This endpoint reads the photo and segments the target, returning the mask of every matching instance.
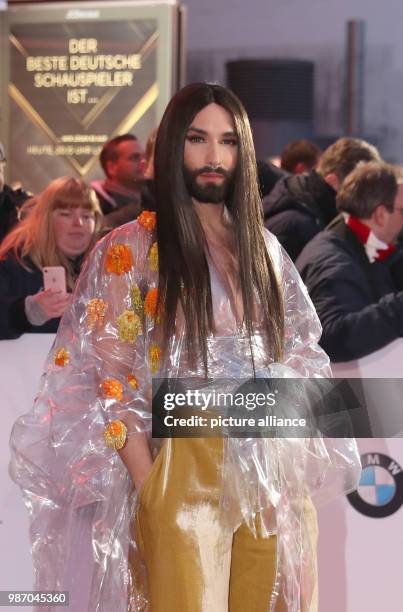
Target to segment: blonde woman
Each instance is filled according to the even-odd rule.
[[[57,331],[59,320],[65,309],[85,255],[95,242],[97,233],[100,227],[102,215],[95,192],[82,180],[75,178],[62,177],[51,182],[45,190],[29,202],[29,212],[25,217],[4,239],[0,246],[0,339],[8,339],[15,338],[26,332],[53,333]],[[43,268],[49,266],[64,266],[66,273],[67,293],[59,291],[43,289]]]

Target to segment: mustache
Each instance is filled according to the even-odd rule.
[[[195,178],[200,175],[203,174],[208,173],[212,173],[221,175],[226,178],[230,177],[231,173],[227,171],[223,168],[219,166],[220,167],[205,166],[205,167],[195,170],[192,173]]]

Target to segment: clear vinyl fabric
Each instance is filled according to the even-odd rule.
[[[118,452],[106,447],[103,434],[106,423],[118,418],[126,424],[130,437],[147,432],[154,457],[163,441],[151,438],[152,378],[204,378],[204,369],[193,370],[188,364],[181,318],[166,355],[162,355],[159,341],[162,314],[157,311],[158,256],[154,213],[143,213],[138,220],[112,231],[95,248],[84,267],[50,353],[34,408],[15,422],[11,437],[11,476],[20,487],[29,513],[36,590],[70,590],[70,609],[102,612],[149,611],[146,589],[136,588],[143,571],[133,568],[127,559],[140,557],[132,528],[139,498]],[[313,579],[315,554],[305,528],[303,507],[307,496],[321,503],[356,488],[360,473],[359,455],[353,438],[332,439],[319,436],[310,438],[224,438],[221,503],[229,528],[235,530],[243,521],[254,531],[256,513],[260,513],[263,535],[277,534],[276,577],[268,612],[278,611],[280,598],[290,611],[310,610],[303,586]],[[237,265],[233,255],[211,241],[207,251],[216,331],[208,340],[208,378],[246,379],[252,376],[288,378],[331,377],[328,357],[318,345],[321,330],[317,315],[297,271],[274,236],[262,230],[284,297],[285,319],[284,361],[267,363],[258,326],[250,344],[236,313],[236,285],[228,270]],[[251,346],[254,354],[255,372],[250,359]],[[305,403],[302,397],[296,397],[296,405]]]

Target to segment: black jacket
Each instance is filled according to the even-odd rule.
[[[304,249],[297,260],[296,265],[307,287],[322,324],[323,331],[320,343],[333,362],[357,359],[376,351],[403,335],[403,259],[401,251],[393,254],[384,261],[370,263],[363,246],[341,218],[337,218],[325,231],[318,234]]]
[[[5,184],[3,190],[0,194],[0,243],[5,236],[16,223],[18,219],[18,210],[21,206],[30,196],[25,192],[20,189],[16,190],[13,190]]]
[[[271,192],[263,201],[265,225],[271,232],[275,234],[294,262],[307,243],[337,215],[336,202],[336,192],[315,170],[310,173],[286,176],[278,181]]]
[[[33,333],[56,333],[60,320],[59,318],[51,319],[41,326],[32,326],[29,322],[25,315],[24,302],[25,298],[29,295],[33,295],[39,291],[43,286],[42,272],[28,259],[27,263],[33,272],[30,272],[20,265],[18,261],[10,254],[6,260],[0,261],[0,339],[12,339],[17,338],[23,334],[28,332]]]
[[[275,166],[271,163],[260,160],[261,161],[257,161],[257,172],[258,176],[259,188],[262,198],[263,197],[267,196],[273,189],[276,184],[282,177],[287,176],[286,172]]]
[[[155,190],[155,183],[153,179],[148,179],[144,181],[140,194],[141,198],[141,209],[149,211],[156,211]]]

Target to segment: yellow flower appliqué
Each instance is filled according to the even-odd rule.
[[[121,400],[123,396],[123,386],[121,382],[115,379],[105,379],[101,384],[102,395],[105,399],[110,398],[114,399]]]
[[[133,374],[129,374],[127,377],[127,381],[132,388],[136,390],[138,389],[138,383],[137,379]]]
[[[134,343],[136,340],[138,335],[142,335],[143,332],[141,322],[139,316],[132,310],[126,310],[117,318],[119,334],[119,339],[123,342]]]
[[[61,348],[55,351],[54,361],[55,365],[62,367],[66,366],[69,363],[70,359],[70,354],[68,350],[64,348]]]
[[[138,223],[144,227],[146,229],[150,231],[154,230],[154,229],[156,225],[156,213],[152,211],[143,211],[137,218]]]
[[[142,296],[140,290],[137,285],[134,285],[131,290],[130,294],[131,296],[131,300],[132,308],[136,314],[141,315],[142,315],[143,309],[143,301]]]
[[[107,272],[116,274],[121,275],[130,271],[133,267],[133,256],[130,247],[124,244],[116,244],[109,247],[107,251],[106,258],[106,268]]]
[[[89,329],[94,329],[97,325],[99,329],[104,325],[104,321],[107,305],[105,301],[101,299],[95,298],[89,301],[86,308],[88,325]]]
[[[123,448],[126,442],[127,436],[127,427],[122,421],[118,420],[114,420],[107,424],[104,430],[104,440],[107,447],[112,449],[119,450]]]
[[[161,356],[161,350],[159,346],[155,343],[151,343],[149,350],[150,360],[150,367],[151,371],[153,374],[157,373],[160,368]]]
[[[150,263],[150,267],[151,271],[156,272],[158,271],[158,248],[157,241],[156,243],[155,241],[151,247],[149,254]]]

